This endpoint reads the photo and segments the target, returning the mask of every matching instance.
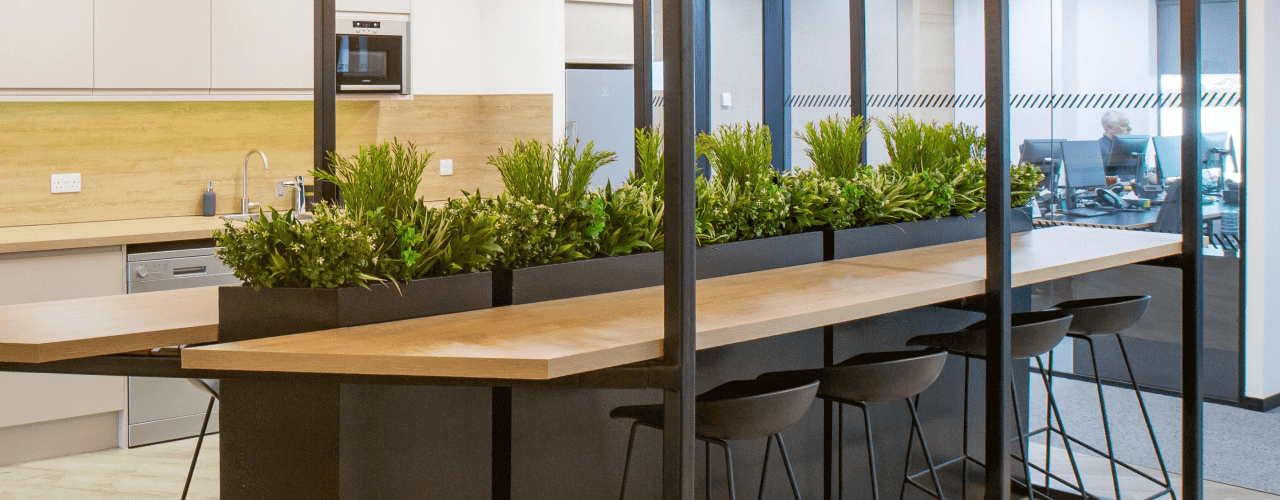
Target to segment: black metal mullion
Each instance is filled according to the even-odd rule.
[[[711,113],[710,60],[710,33],[711,29],[710,14],[710,0],[694,0],[692,19],[694,26],[693,36],[694,52],[692,57],[696,68],[689,74],[694,75],[695,89],[693,93],[694,104],[695,128],[698,133],[710,133],[711,129],[710,111]],[[710,176],[710,169],[708,161],[703,157],[697,160],[697,170],[704,176]]]
[[[987,210],[986,244],[987,356],[986,363],[985,498],[989,500],[1009,500],[1011,496],[1011,471],[1008,433],[1011,383],[1011,278],[1010,173],[1008,157],[1009,123],[1009,0],[984,0],[986,94],[987,98],[986,120],[987,154],[986,160]]]
[[[1239,102],[1242,118],[1240,145],[1237,163],[1241,177],[1240,207],[1238,223],[1240,244],[1238,261],[1240,281],[1239,286],[1238,323],[1239,327],[1238,340],[1238,388],[1237,401],[1242,402],[1247,401],[1246,391],[1247,343],[1245,314],[1248,260],[1248,255],[1244,247],[1247,240],[1247,190],[1243,187],[1248,185],[1247,162],[1248,113],[1247,96],[1248,87],[1247,82],[1247,7],[1248,1],[1239,2],[1239,31],[1240,71],[1241,85]]]
[[[333,172],[326,156],[331,152],[336,151],[336,33],[335,26],[336,0],[314,0],[314,39],[314,125],[313,166],[316,171]],[[315,202],[326,201],[337,203],[339,197],[337,186],[315,178],[314,197]]]
[[[653,78],[652,7],[651,0],[634,0],[633,9],[633,38],[634,60],[633,64],[634,86],[634,128],[641,129],[653,127]],[[635,159],[634,172],[638,175],[642,174],[640,163],[640,153],[637,149]]]
[[[1182,252],[1183,406],[1182,500],[1199,500],[1203,498],[1203,414],[1204,396],[1201,390],[1201,374],[1203,366],[1204,311],[1201,196],[1201,165],[1199,154],[1201,115],[1200,0],[1182,0],[1180,6],[1180,53],[1182,84],[1183,133],[1182,144]]]
[[[695,27],[695,3],[705,5],[705,0],[663,0],[665,179],[664,248],[664,362],[676,368],[677,383],[664,391],[663,496],[664,500],[692,500],[694,496],[695,464],[694,407],[696,386],[695,251],[694,215],[695,139],[696,122],[695,89],[702,86],[695,63],[699,34]]]
[[[859,116],[868,117],[866,49],[867,45],[866,33],[866,0],[850,0],[849,4],[850,16],[850,64],[851,73],[850,104],[851,116]],[[860,155],[861,162],[865,163],[867,154],[865,140]]]
[[[791,114],[785,103],[791,92],[791,39],[790,12],[791,0],[762,0],[762,66],[763,124],[769,127],[772,143],[772,167],[783,172],[791,167]]]

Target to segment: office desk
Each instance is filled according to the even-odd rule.
[[[1043,216],[1032,221],[1037,227],[1068,226],[1086,227],[1110,229],[1141,230],[1150,229],[1154,225],[1162,205],[1155,205],[1150,210],[1139,212],[1121,211],[1094,217],[1084,217],[1062,214],[1052,214]],[[1202,213],[1205,221],[1219,220],[1224,212],[1238,211],[1238,207],[1227,206],[1218,200],[1210,204],[1202,205]]]

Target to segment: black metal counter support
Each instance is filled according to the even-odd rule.
[[[762,4],[763,106],[763,124],[769,127],[772,141],[772,165],[776,170],[785,171],[791,168],[792,123],[790,110],[786,102],[791,94],[791,0],[763,0]]]
[[[633,51],[634,57],[633,66],[634,88],[634,129],[643,129],[654,126],[653,71],[652,5],[650,0],[633,0]],[[642,174],[639,152],[637,149],[634,168],[634,172],[638,175]]]
[[[1183,366],[1183,461],[1182,470],[1183,500],[1200,500],[1203,496],[1203,412],[1204,396],[1201,391],[1200,377],[1203,366],[1204,312],[1203,277],[1204,262],[1202,251],[1201,177],[1199,147],[1201,119],[1200,0],[1182,0],[1180,7],[1180,52],[1182,87],[1183,131],[1182,140],[1182,214]]]
[[[695,66],[696,40],[694,0],[664,0],[663,9],[665,173],[664,252],[664,362],[677,370],[678,385],[664,392],[663,471],[663,498],[667,500],[692,500],[694,496],[695,470],[694,408],[696,367],[695,270],[696,263],[695,208],[695,135],[696,129],[695,88],[706,82],[697,82]]]
[[[986,243],[987,357],[986,361],[985,498],[989,500],[1008,500],[1011,496],[1011,464],[1007,458],[1010,452],[1008,434],[1009,426],[1011,370],[1011,280],[1010,171],[1008,154],[1009,126],[1009,41],[1008,0],[984,0],[986,92],[987,97],[986,118],[987,155],[986,159],[987,213]]]
[[[327,158],[328,153],[336,150],[336,65],[337,61],[336,46],[336,0],[314,0],[314,98],[313,102],[314,114],[314,127],[313,168],[318,171],[331,171]],[[315,180],[314,198],[316,202],[325,201],[337,202],[339,195],[337,186],[317,180]]]

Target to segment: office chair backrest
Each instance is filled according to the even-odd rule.
[[[1181,136],[1160,136],[1152,138],[1155,149],[1156,162],[1160,172],[1161,180],[1181,176]]]
[[[1181,215],[1182,209],[1181,194],[1181,179],[1169,185],[1165,191],[1166,195],[1165,199],[1161,205],[1156,220],[1151,229],[1156,232],[1173,233],[1181,233]]]

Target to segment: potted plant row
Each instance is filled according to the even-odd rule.
[[[348,158],[331,155],[332,173],[311,173],[340,187],[342,206],[316,205],[314,222],[302,223],[278,214],[216,233],[221,257],[247,285],[220,290],[220,340],[232,341],[656,286],[662,283],[663,158],[661,133],[640,129],[636,133],[641,172],[619,186],[589,189],[590,175],[617,156],[580,143],[520,141],[488,159],[501,175],[506,192],[490,197],[470,192],[432,208],[414,195],[431,154],[397,142],[373,145]],[[972,219],[983,210],[982,138],[970,127],[918,123],[904,117],[882,124],[892,162],[873,168],[858,162],[867,127],[860,119],[829,119],[807,126],[802,135],[816,168],[801,172],[781,173],[772,168],[768,128],[749,124],[724,126],[697,139],[697,155],[707,158],[711,174],[696,179],[697,276],[702,279],[983,236],[982,224]],[[1039,169],[1023,166],[1014,168],[1014,204],[1024,204],[1039,178]]]

